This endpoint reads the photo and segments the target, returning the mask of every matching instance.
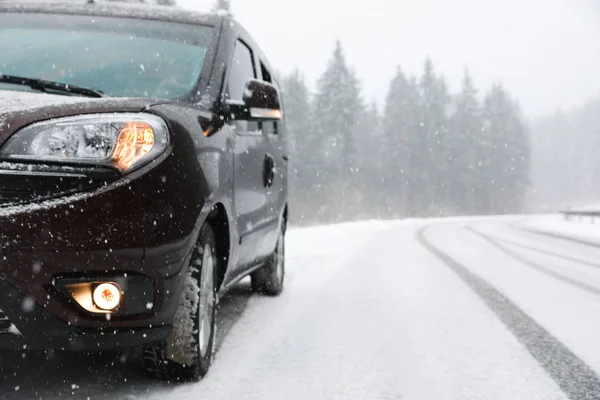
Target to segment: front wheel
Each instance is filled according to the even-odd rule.
[[[217,262],[214,233],[210,225],[205,225],[202,229],[188,269],[186,278],[173,324],[173,330],[167,339],[155,345],[145,347],[143,360],[145,369],[154,377],[171,381],[197,381],[207,373],[212,360],[216,321],[217,286]]]
[[[252,290],[258,292],[271,296],[278,296],[283,290],[285,271],[285,228],[282,226],[278,239],[275,251],[274,252],[269,259],[266,264],[251,274]]]

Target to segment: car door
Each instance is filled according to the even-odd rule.
[[[233,203],[238,232],[240,237],[240,250],[238,268],[242,269],[259,261],[261,257],[262,241],[267,219],[267,200],[264,175],[266,151],[266,141],[258,122],[236,120],[231,123],[234,131],[234,152]],[[252,51],[250,47],[239,39],[235,45],[234,53],[228,76],[226,97],[228,101],[241,102],[247,81],[256,78],[256,68]]]
[[[288,155],[285,143],[284,130],[284,125],[282,121],[265,121],[261,123],[265,135],[268,164],[267,185],[266,189],[267,201],[268,224],[276,228],[281,214],[287,198],[288,160]],[[274,80],[272,74],[262,61],[260,64],[262,79],[274,85],[279,89],[278,85]],[[275,245],[277,231],[276,233],[272,244]]]

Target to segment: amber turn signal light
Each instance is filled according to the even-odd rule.
[[[128,170],[133,164],[141,159],[151,151],[155,142],[154,130],[148,123],[142,122],[128,122],[122,126],[119,132],[112,155],[112,158],[116,163],[119,169],[124,170]]]

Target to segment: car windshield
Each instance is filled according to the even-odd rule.
[[[157,21],[80,16],[31,14],[1,14],[0,19],[0,74],[47,80],[93,89],[113,97],[146,97],[176,99],[183,98],[191,92],[197,84],[204,64],[208,46],[212,38],[213,28],[202,26]],[[0,89],[28,90],[23,86],[15,86],[0,83]]]

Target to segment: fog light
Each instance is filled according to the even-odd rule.
[[[121,295],[120,288],[116,285],[112,283],[102,283],[95,288],[93,294],[93,299],[96,306],[101,309],[111,311],[118,307],[121,300]]]
[[[89,313],[97,315],[112,314],[118,316],[145,314],[152,312],[147,305],[156,304],[155,293],[155,285],[153,279],[147,276],[129,273],[121,275],[96,277],[54,277],[54,286],[64,295],[79,307]]]

